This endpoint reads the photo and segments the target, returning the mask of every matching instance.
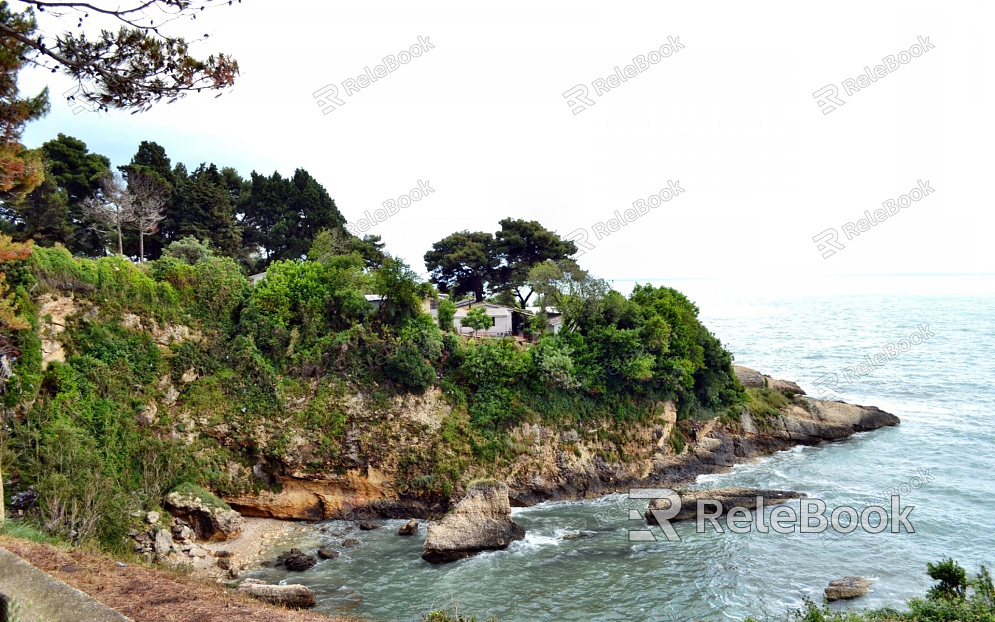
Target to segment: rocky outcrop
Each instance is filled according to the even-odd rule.
[[[769,507],[789,500],[804,497],[803,493],[793,491],[756,489],[735,487],[733,488],[697,490],[678,490],[681,502],[679,514],[669,520],[674,522],[692,520],[697,519],[697,501],[702,500],[713,500],[721,505],[721,515],[726,515],[734,507],[742,507],[752,511],[757,508],[757,497],[763,498],[765,507]],[[670,499],[655,499],[650,502],[649,507],[645,513],[645,517],[650,524],[658,524],[658,522],[652,510],[668,510],[671,506]],[[713,514],[716,510],[714,504],[706,504],[705,509],[708,514]]]
[[[271,604],[298,609],[313,607],[316,603],[315,593],[308,587],[301,585],[271,585],[255,579],[245,579],[235,590],[239,593],[244,594]]]
[[[402,525],[398,531],[397,535],[404,536],[412,536],[417,534],[419,526],[418,522],[414,519],[410,519],[406,524]]]
[[[831,602],[841,600],[853,599],[867,594],[871,582],[861,577],[848,576],[841,579],[830,582],[829,586],[824,590],[827,601]]]
[[[243,525],[243,519],[239,513],[213,499],[211,495],[205,491],[200,494],[193,488],[171,492],[166,498],[166,505],[174,515],[182,519],[191,526],[198,539],[208,541],[229,540],[238,537],[241,533]]]
[[[276,480],[280,487],[280,492],[262,492],[258,494],[225,497],[228,504],[245,516],[267,518],[306,520],[338,519],[349,520],[380,518],[439,517],[449,509],[448,505],[440,500],[430,500],[402,495],[380,469],[370,467],[362,469],[350,469],[341,475],[327,475],[321,478],[308,478],[277,475]]]
[[[805,391],[800,388],[795,382],[776,379],[750,368],[734,364],[733,369],[734,373],[739,381],[744,387],[751,388],[767,388],[791,395],[806,395]]]
[[[47,294],[39,298],[39,334],[41,338],[42,364],[44,370],[51,362],[65,362],[65,352],[59,339],[59,335],[66,330],[67,317],[73,314],[78,310],[77,301],[72,297],[57,297]]]
[[[737,365],[733,365],[733,370],[736,377],[743,386],[749,388],[766,388],[765,376],[757,371],[747,367]]]
[[[478,482],[469,487],[465,497],[440,522],[429,525],[422,558],[431,563],[449,562],[472,556],[483,551],[505,549],[511,542],[525,538],[525,529],[511,519],[507,485],[496,481]]]

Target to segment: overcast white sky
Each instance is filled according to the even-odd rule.
[[[228,51],[238,59],[242,74],[234,89],[218,99],[207,93],[144,113],[74,114],[58,95],[72,84],[60,76],[37,72],[21,80],[27,93],[49,83],[53,93],[52,112],[25,132],[26,145],[37,146],[61,132],[78,137],[117,165],[127,162],[143,138],[161,143],[171,158],[192,167],[204,161],[267,174],[305,168],[322,183],[350,222],[427,180],[436,192],[375,227],[391,251],[424,272],[422,257],[433,242],[459,229],[494,231],[503,216],[536,219],[563,235],[584,227],[595,247],[579,258],[582,265],[627,291],[630,280],[762,275],[785,287],[804,282],[816,290],[827,275],[995,273],[993,245],[993,49],[995,4],[962,2],[704,3],[509,2],[495,3],[366,1],[357,3],[246,0],[171,29],[189,37],[211,34],[194,52]],[[436,47],[355,94],[345,96],[341,83],[415,43],[421,35]],[[850,241],[840,228],[915,188],[922,179],[936,191]],[[685,192],[599,241],[593,227],[668,185],[677,180]],[[678,37],[683,48],[608,92],[596,96],[591,83],[668,42]],[[840,83],[911,47],[921,35],[935,47],[849,96]],[[311,93],[332,82],[346,104],[324,116]],[[562,95],[577,84],[587,84],[595,104],[575,116]],[[812,237],[830,227],[840,230],[843,249],[824,259]],[[834,83],[845,104],[824,115],[812,93]]]

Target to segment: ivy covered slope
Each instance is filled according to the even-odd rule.
[[[534,320],[535,344],[511,338],[468,338],[443,329],[424,309],[435,290],[400,261],[384,255],[372,262],[322,233],[307,260],[271,262],[263,281],[252,287],[237,262],[187,240],[170,248],[156,261],[138,266],[123,258],[75,259],[62,247],[33,248],[29,257],[4,264],[12,301],[30,326],[10,332],[16,356],[5,388],[1,464],[9,498],[38,499],[26,511],[48,529],[77,540],[94,537],[111,547],[121,546],[133,514],[159,507],[165,494],[184,481],[203,485],[241,508],[277,516],[282,513],[248,501],[293,486],[311,490],[322,482],[321,506],[286,510],[292,515],[315,518],[349,510],[348,498],[395,499],[407,505],[382,506],[383,513],[427,513],[444,508],[471,479],[487,475],[525,478],[533,455],[529,434],[552,429],[579,460],[625,463],[633,447],[664,445],[679,453],[697,420],[719,415],[737,423],[746,395],[732,373],[730,355],[697,319],[697,308],[675,289],[640,286],[628,299],[571,265],[549,262],[530,277],[543,306],[554,305],[563,312],[563,328],[556,334],[544,332],[545,317]],[[652,430],[669,421],[664,439],[649,436]],[[378,306],[365,295],[379,295]]]

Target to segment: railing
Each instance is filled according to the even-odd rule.
[[[488,330],[482,330],[474,331],[473,329],[466,327],[458,327],[459,334],[482,337],[504,337],[512,335],[510,331]]]

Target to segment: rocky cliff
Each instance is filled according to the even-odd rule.
[[[511,430],[509,437],[517,457],[497,465],[491,473],[467,473],[467,477],[489,475],[507,483],[512,506],[527,506],[544,501],[588,498],[626,490],[633,486],[672,486],[692,482],[698,475],[725,471],[737,462],[802,445],[813,445],[845,439],[853,434],[899,424],[899,418],[877,408],[808,398],[795,383],[771,379],[749,369],[736,367],[744,385],[762,379],[767,390],[780,392],[784,404],[774,412],[744,411],[738,421],[716,418],[705,421],[677,421],[677,411],[672,402],[659,402],[646,423],[625,425],[624,430],[609,422],[580,429],[565,429],[529,423]],[[379,423],[391,422],[399,432],[379,446],[378,458],[334,474],[315,474],[296,467],[300,460],[283,465],[283,472],[274,476],[281,490],[226,498],[230,505],[245,515],[292,519],[399,517],[437,518],[451,508],[449,498],[462,496],[455,490],[451,496],[426,494],[407,485],[397,485],[399,469],[414,448],[433,446],[433,436],[453,414],[437,392],[422,397],[400,400],[377,413]],[[346,435],[359,439],[369,431],[355,430]],[[680,428],[682,442],[674,443],[675,428]]]

